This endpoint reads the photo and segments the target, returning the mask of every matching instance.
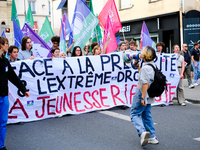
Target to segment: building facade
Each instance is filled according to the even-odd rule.
[[[49,0],[15,0],[16,7],[21,28],[23,27],[25,20],[25,16],[27,12],[29,4],[31,5],[32,12],[35,26],[33,28],[37,34],[38,33],[39,33],[45,20],[45,19],[47,15],[50,21],[51,19],[51,1]],[[10,44],[14,44],[13,27],[13,23],[11,20],[11,14],[12,4],[12,0],[0,0],[0,22],[2,30],[0,30],[1,34],[5,28],[10,28],[10,33],[6,33],[6,35],[10,42]]]
[[[2,32],[6,30],[6,28],[10,28],[12,25],[11,18],[11,14],[12,0],[1,0],[0,3],[0,34],[1,36]]]
[[[183,25],[182,20],[187,12],[194,9],[197,10],[199,9],[199,0],[139,0],[141,1],[135,0],[115,0],[116,4],[119,11],[119,15],[122,23],[123,29],[126,39],[130,40],[131,39],[135,39],[138,45],[140,44],[140,37],[143,20],[146,24],[152,38],[156,42],[160,41],[164,42],[166,46],[163,52],[169,53],[173,53],[172,47],[175,43],[180,45],[183,41],[183,28],[182,30]],[[122,33],[120,32],[117,34],[123,39]]]
[[[50,0],[15,0],[17,11],[20,23],[20,26],[23,27],[25,20],[25,15],[27,12],[30,3],[33,16],[35,26],[32,28],[36,31],[35,32],[39,34],[40,30],[41,29],[47,15],[48,17],[48,18],[51,22],[51,4]]]

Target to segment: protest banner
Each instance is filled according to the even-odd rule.
[[[124,105],[131,106],[133,97],[137,88],[138,76],[139,73],[132,63],[125,65],[122,58],[123,53],[119,52],[98,56],[86,56],[78,57],[58,58],[52,59],[48,58],[44,59],[40,58],[32,60],[28,60],[18,61],[11,64],[15,72],[29,91],[31,95],[28,99],[13,85],[9,82],[9,115],[8,123],[26,122],[39,120],[52,117],[57,117],[58,115],[73,114],[80,114],[98,110],[107,109],[117,106]],[[176,64],[176,55],[172,54],[162,54],[157,56],[155,62],[166,76],[168,82],[167,84],[167,88],[160,97],[157,97],[153,105],[163,104],[168,105],[171,101],[175,94],[176,88],[179,82],[179,75]]]

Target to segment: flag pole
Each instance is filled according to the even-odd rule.
[[[96,37],[97,39],[97,43],[99,43],[98,40],[97,30],[95,26]]]
[[[125,39],[124,30],[122,29],[123,37],[125,42]]]
[[[25,0],[24,1],[24,8],[25,12],[24,10],[25,17],[26,19],[26,5]]]

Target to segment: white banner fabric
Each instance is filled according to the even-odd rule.
[[[9,83],[9,100],[10,104],[9,109],[9,116],[8,123],[26,122],[39,120],[52,117],[57,117],[58,115],[86,113],[97,110],[108,109],[117,106],[124,105],[131,106],[133,97],[137,88],[138,76],[139,73],[137,68],[133,67],[133,63],[127,64],[124,63],[122,57],[122,53],[112,53],[107,55],[95,56],[69,57],[65,58],[49,59],[51,58],[18,61],[11,64],[17,74],[31,94],[29,98],[24,97],[13,84]],[[160,97],[157,97],[155,103],[152,105],[158,105],[163,104],[168,105],[174,96],[180,79],[176,64],[176,55],[172,54],[164,54],[160,55],[157,55],[155,62],[166,76],[168,81],[167,88]]]

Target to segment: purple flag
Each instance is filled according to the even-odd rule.
[[[156,50],[156,44],[151,38],[147,27],[145,23],[145,21],[143,21],[143,24],[141,32],[141,38],[140,36],[141,39],[140,44],[140,48],[142,51],[143,47],[147,46],[151,46],[152,47]]]
[[[25,36],[29,36],[31,38],[33,47],[33,53],[36,53],[39,57],[43,58],[44,57],[50,57],[52,56],[51,52],[51,48],[46,44],[38,34],[36,34],[34,30],[26,23],[25,23],[22,29],[22,31],[24,35]]]
[[[72,30],[68,20],[66,12],[64,11],[63,19],[62,19],[64,26],[64,28],[65,38],[67,34],[68,35],[71,31]]]

